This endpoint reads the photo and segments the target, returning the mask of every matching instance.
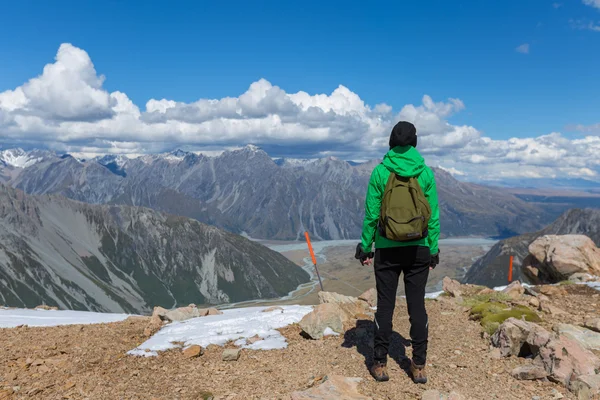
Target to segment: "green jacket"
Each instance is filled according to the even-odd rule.
[[[384,157],[383,161],[373,170],[366,195],[365,208],[365,216],[362,233],[362,243],[363,251],[368,252],[372,251],[373,240],[376,248],[384,248],[410,246],[416,245],[429,247],[432,255],[438,254],[438,243],[440,232],[438,199],[434,175],[431,169],[425,165],[424,159],[413,146],[403,146],[391,149]],[[416,241],[406,242],[393,241],[380,236],[377,227],[380,215],[381,202],[386,185],[391,172],[392,171],[403,177],[416,177],[430,205],[432,213],[428,226],[428,237]]]

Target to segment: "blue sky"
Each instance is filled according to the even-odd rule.
[[[183,1],[173,2],[25,1],[4,3],[0,19],[0,92],[16,89],[42,73],[43,66],[53,62],[60,45],[66,42],[88,54],[96,73],[105,77],[100,88],[107,93],[122,92],[144,113],[147,101],[166,99],[188,104],[203,99],[237,97],[262,78],[289,94],[304,91],[311,95],[332,93],[341,84],[372,108],[383,102],[392,107],[394,114],[377,135],[371,132],[369,150],[338,148],[334,133],[325,137],[316,132],[307,149],[355,157],[380,149],[388,127],[406,105],[420,106],[426,94],[437,103],[459,98],[463,105],[448,113],[433,111],[443,124],[474,127],[481,136],[495,140],[535,138],[561,131],[561,138],[576,139],[599,133],[600,113],[600,0],[545,1],[530,0],[503,2],[479,1],[362,2],[227,2]],[[85,151],[102,146],[89,136],[49,142],[50,129],[13,121],[10,128],[0,132],[6,145],[22,142],[26,145],[36,143]],[[267,146],[281,143],[242,132],[226,141],[176,138],[182,145],[215,147],[242,143],[246,138]],[[162,136],[155,141],[164,145],[144,145],[134,151],[143,152],[164,147],[170,136]],[[96,137],[112,141],[116,138],[94,127]],[[453,168],[462,161],[455,159],[445,162]],[[572,166],[597,171],[597,165]],[[46,109],[42,118],[53,120]],[[465,146],[474,136],[465,135]],[[432,150],[432,158],[443,153]],[[78,118],[69,114],[69,122]],[[132,136],[126,142],[137,142]]]

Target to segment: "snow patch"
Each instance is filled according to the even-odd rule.
[[[2,161],[7,165],[18,168],[26,168],[33,165],[38,162],[42,160],[42,158],[36,158],[31,156],[26,152],[20,148],[18,149],[11,149],[0,152],[0,161]]]
[[[91,312],[80,311],[52,310],[44,310],[38,309],[34,310],[24,309],[6,309],[0,308],[0,328],[12,328],[22,325],[26,325],[32,327],[49,327],[65,325],[84,324],[93,324],[117,322],[122,321],[131,316],[126,314],[115,314]]]
[[[339,336],[339,333],[338,333],[334,331],[329,327],[328,327],[324,330],[323,335],[326,336]]]
[[[300,321],[307,314],[312,311],[312,306],[283,306],[283,312],[263,312],[267,307],[256,307],[224,310],[222,315],[209,316],[196,318],[180,322],[174,322],[164,327],[148,340],[135,349],[131,350],[127,354],[142,356],[153,356],[159,352],[178,347],[175,343],[183,343],[183,347],[198,345],[205,347],[212,344],[222,346],[230,341],[234,341],[239,347],[257,350],[265,350],[287,348],[287,343],[284,337],[276,330]],[[246,344],[246,339],[250,338],[256,335],[264,339],[250,345]]]

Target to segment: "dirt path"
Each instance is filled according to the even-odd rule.
[[[291,326],[282,330],[289,343],[288,349],[269,351],[243,351],[239,362],[221,362],[222,347],[211,346],[198,359],[185,359],[178,350],[162,353],[159,357],[143,358],[125,355],[127,351],[137,346],[145,339],[142,333],[147,321],[138,318],[111,324],[46,328],[17,328],[0,330],[0,390],[13,388],[17,391],[7,398],[64,399],[201,399],[202,393],[209,392],[221,398],[242,399],[287,399],[292,391],[305,389],[312,377],[330,374],[364,378],[359,390],[375,399],[419,399],[424,389],[431,388],[447,392],[454,390],[471,399],[531,399],[534,395],[542,399],[558,398],[557,392],[568,398],[573,398],[564,388],[549,382],[518,382],[508,374],[514,367],[528,361],[513,358],[498,360],[491,357],[487,341],[483,339],[479,325],[469,320],[465,311],[451,301],[427,301],[430,319],[429,385],[415,386],[401,368],[405,354],[410,356],[410,349],[403,346],[410,327],[403,303],[397,311],[390,364],[391,382],[378,384],[369,377],[365,364],[371,352],[371,333],[360,339],[355,326],[348,330],[345,335],[320,341],[310,341],[302,338],[298,326]],[[573,322],[597,311],[591,292],[574,287],[563,307],[569,314],[560,318]],[[371,331],[372,321],[358,321],[357,326]]]

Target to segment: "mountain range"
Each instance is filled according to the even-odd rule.
[[[507,284],[509,260],[510,256],[514,256],[513,267],[513,279],[528,283],[529,280],[522,270],[522,262],[529,255],[528,246],[540,236],[550,235],[582,234],[591,238],[597,246],[600,245],[600,209],[573,209],[566,212],[553,223],[539,231],[505,239],[496,243],[485,256],[475,262],[464,278],[465,283],[479,284],[493,287]]]
[[[258,243],[185,217],[164,214],[147,208],[117,205],[92,205],[53,195],[30,196],[19,190],[0,185],[0,304],[19,307],[33,307],[44,304],[67,309],[112,312],[147,313],[157,304],[167,308],[191,304],[214,304],[283,296],[310,279],[309,275],[282,255]],[[102,173],[102,169],[87,164],[87,170]],[[50,167],[47,171],[50,177],[58,169]],[[52,165],[76,162],[67,159]]]
[[[186,216],[237,233],[244,233],[254,238],[288,240],[301,239],[304,231],[309,231],[315,239],[354,239],[360,236],[362,223],[364,198],[370,175],[377,162],[353,163],[331,157],[314,160],[274,159],[257,147],[249,146],[213,157],[182,151],[131,158],[113,155],[86,160],[46,151],[24,151],[17,149],[0,151],[0,182],[35,195],[56,194],[87,203],[141,206],[176,215]],[[440,198],[442,236],[508,236],[537,230],[549,223],[568,207],[547,211],[544,207],[524,201],[502,189],[458,181],[443,169],[434,169]]]

